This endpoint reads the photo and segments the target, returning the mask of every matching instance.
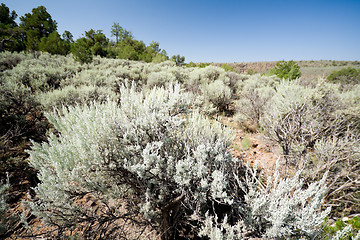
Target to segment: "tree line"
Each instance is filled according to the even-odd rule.
[[[147,46],[143,41],[135,39],[132,33],[123,27],[118,23],[114,22],[111,28],[111,37],[115,37],[115,41],[111,40],[100,30],[91,29],[85,32],[83,36],[75,41],[72,33],[66,30],[61,36],[57,29],[57,22],[53,19],[44,6],[40,6],[32,9],[31,13],[27,13],[20,17],[20,22],[18,25],[15,20],[18,16],[14,10],[11,11],[4,3],[1,3],[0,10],[0,52],[5,51],[18,52],[22,51],[33,52],[40,51],[55,54],[65,55],[72,53],[75,60],[85,63],[90,62],[94,55],[105,57],[158,63],[168,60],[176,61],[177,65],[181,65],[185,62],[185,57],[179,55],[175,55],[170,58],[165,50],[160,48],[159,42],[153,41]]]

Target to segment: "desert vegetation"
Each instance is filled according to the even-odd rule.
[[[244,75],[215,66],[197,67],[179,66],[174,62],[150,63],[135,61],[94,57],[92,63],[78,64],[72,57],[39,53],[34,58],[33,54],[4,52],[1,76],[2,152],[2,208],[8,217],[1,221],[4,228],[15,221],[18,227],[17,232],[12,228],[3,231],[4,236],[15,233],[19,236],[50,236],[100,239],[104,238],[195,239],[238,239],[255,237],[270,238],[330,238],[343,230],[354,233],[345,227],[336,231],[324,227],[325,220],[356,216],[359,211],[359,196],[356,190],[359,186],[359,133],[360,129],[359,106],[359,86],[355,83],[339,83],[322,79],[308,81],[281,79],[275,75]],[[266,137],[281,150],[276,167],[269,176],[256,165],[249,165],[245,160],[230,155],[236,129],[252,134],[257,133]],[[25,210],[22,217],[16,212],[7,211],[14,202],[21,200]],[[230,117],[236,124],[236,128],[226,127],[219,116]],[[34,231],[34,216],[44,227]],[[15,197],[11,193],[22,190],[29,194]],[[252,148],[249,143],[240,152]],[[26,186],[17,181],[29,182]]]
[[[0,237],[10,239],[48,238],[53,239],[253,239],[360,239],[359,223],[360,201],[360,88],[356,63],[326,62],[331,66],[344,67],[350,64],[352,68],[337,69],[327,77],[309,79],[302,74],[302,66],[319,67],[317,62],[280,61],[267,66],[268,70],[256,70],[256,64],[248,64],[248,74],[239,71],[235,64],[184,63],[185,58],[179,55],[169,58],[156,41],[147,46],[115,22],[111,31],[116,40],[112,44],[101,31],[88,30],[83,38],[74,41],[68,31],[61,37],[56,31],[56,24],[43,6],[22,17],[20,27],[13,21],[17,16],[2,4],[7,21],[2,21],[0,64]],[[251,161],[245,156],[257,146],[251,142],[254,136],[261,136],[268,152],[276,156],[268,170],[262,167],[262,161],[269,161],[258,151],[256,161]],[[27,29],[38,15],[43,15],[49,26],[45,33]]]

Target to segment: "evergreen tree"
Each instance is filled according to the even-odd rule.
[[[291,61],[287,61],[281,60],[283,61],[278,61],[274,67],[270,69],[270,75],[275,75],[281,78],[292,80],[293,80],[300,77],[301,75],[300,67],[296,62],[292,60]]]
[[[25,45],[27,50],[39,50],[39,45],[41,38],[50,36],[49,35],[53,32],[57,30],[57,25],[56,21],[52,19],[51,15],[49,14],[44,6],[40,6],[37,8],[32,9],[32,13],[27,13],[19,19],[21,20],[20,26],[24,31]]]
[[[184,64],[185,60],[185,57],[184,56],[180,56],[179,54],[177,55],[173,55],[171,58],[171,60],[175,62],[176,64],[176,65],[180,66],[180,65]]]
[[[39,46],[39,50],[48,52],[52,54],[56,54],[65,55],[70,51],[70,46],[65,40],[61,39],[59,34],[57,31],[53,31],[46,39],[46,37],[42,38],[40,43]]]
[[[17,24],[15,21],[16,17],[17,19],[17,15],[14,10],[10,12],[9,8],[3,3],[0,6],[0,52],[7,50],[12,51],[16,50],[18,51],[22,50],[22,48],[20,38],[20,31]]]
[[[82,37],[84,38],[79,38],[76,42],[71,45],[71,51],[73,55],[75,60],[80,62],[83,63],[88,63],[92,61],[93,57],[91,50],[88,45],[86,39],[86,38]]]
[[[117,43],[126,39],[127,38],[131,38],[132,40],[133,36],[132,33],[119,25],[119,23],[115,23],[115,21],[111,29],[111,34],[116,37],[116,43]]]

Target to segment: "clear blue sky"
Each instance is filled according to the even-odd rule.
[[[220,1],[202,0],[183,0],[179,1],[167,0],[71,0],[6,0],[1,2],[6,4],[11,10],[15,10],[20,17],[34,8],[43,5],[58,24],[58,30],[61,34],[68,29],[77,38],[90,29],[101,30],[111,39],[110,30],[113,23],[117,22],[122,26],[133,33],[136,39],[141,40],[148,44],[153,40],[159,42],[161,48],[166,50],[169,55],[180,54],[186,56],[186,62],[236,62],[292,60],[360,60],[360,0],[300,0],[296,1],[286,0],[224,0]]]

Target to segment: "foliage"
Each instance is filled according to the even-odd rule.
[[[151,56],[147,57],[146,47],[144,43],[140,41],[134,39],[128,38],[125,39],[118,44],[118,48],[116,49],[118,58],[138,61],[139,60],[146,60],[146,62],[151,62]]]
[[[190,61],[189,63],[185,63],[184,66],[187,67],[196,67],[197,66],[194,62]]]
[[[33,93],[43,92],[52,89],[58,88],[62,79],[69,77],[77,71],[77,65],[72,59],[61,56],[57,57],[53,57],[48,54],[42,54],[37,58],[30,58],[21,62],[11,69],[3,72],[1,77],[6,81],[9,81],[15,84],[23,85],[30,88],[30,91]]]
[[[152,58],[152,62],[155,63],[165,62],[165,61],[169,60],[169,58],[166,53],[167,52],[162,51],[162,53],[160,53],[154,54],[156,55]]]
[[[204,68],[211,65],[209,64],[211,63],[200,63],[196,65],[196,66],[200,68]]]
[[[1,239],[5,239],[11,236],[12,233],[16,228],[19,224],[19,217],[15,214],[17,213],[12,213],[9,211],[10,207],[8,203],[9,197],[9,192],[10,187],[8,175],[6,181],[5,185],[1,180],[0,185],[0,237]]]
[[[47,52],[51,54],[56,54],[65,55],[69,53],[70,49],[70,44],[62,39],[61,39],[59,34],[57,31],[53,31],[55,32],[50,33],[48,37],[45,37],[41,38],[41,40],[39,44],[39,50],[45,52]]]
[[[6,184],[0,183],[0,237],[4,237],[5,235],[8,230],[8,224],[9,218],[7,217],[8,205],[6,201],[6,192],[9,188],[9,184]]]
[[[184,115],[190,100],[178,85],[167,89],[159,88],[140,92],[136,92],[136,86],[120,88],[120,104],[111,101],[101,104],[95,103],[88,106],[78,106],[63,108],[60,112],[51,114],[47,116],[59,134],[51,134],[47,142],[40,144],[35,143],[30,153],[30,164],[38,170],[41,183],[35,188],[38,198],[27,204],[34,214],[42,218],[47,225],[57,230],[58,234],[77,230],[82,232],[85,238],[115,238],[127,233],[113,229],[123,229],[125,218],[133,223],[155,228],[161,235],[161,239],[172,239],[181,237],[199,236],[198,228],[193,228],[203,222],[206,226],[217,217],[231,228],[241,225],[254,236],[280,237],[295,236],[313,236],[318,230],[318,226],[327,213],[318,211],[324,191],[323,181],[310,184],[308,189],[304,189],[298,173],[293,179],[283,180],[276,174],[273,179],[269,178],[266,185],[259,185],[259,180],[254,172],[244,172],[244,168],[237,159],[232,159],[227,150],[232,141],[231,132],[223,127],[217,122],[212,122],[195,111],[189,115]],[[202,229],[202,235],[208,235],[208,230]],[[227,213],[233,216],[232,220],[226,217]],[[125,213],[119,210],[125,208]]]
[[[293,154],[292,149],[292,145],[301,145],[299,152],[307,151],[307,149],[312,147],[315,141],[324,137],[338,134],[345,127],[346,123],[341,121],[339,117],[335,115],[335,111],[342,108],[338,89],[334,86],[319,82],[316,89],[302,86],[296,81],[282,81],[276,88],[276,92],[267,106],[268,108],[262,119],[262,125],[265,129],[267,134],[273,139],[279,143],[282,148],[285,155]]]
[[[333,206],[335,215],[357,212],[359,208],[360,196],[353,190],[359,187],[359,163],[360,149],[358,141],[360,121],[358,113],[358,106],[345,103],[338,86],[320,80],[314,88],[300,85],[298,81],[284,81],[276,86],[276,93],[268,103],[266,111],[260,121],[265,133],[269,137],[281,146],[287,164],[300,168],[305,165],[304,177],[310,182],[321,177],[326,171],[330,171],[330,176],[327,182],[330,188],[326,196],[327,204]]]
[[[5,70],[11,69],[19,63],[25,59],[30,58],[32,58],[32,56],[24,54],[25,53],[11,53],[6,51],[0,53],[0,72],[2,72]]]
[[[17,24],[15,21],[15,20],[17,17],[17,15],[15,11],[14,10],[10,12],[9,8],[3,3],[1,3],[0,10],[0,26],[3,27],[7,25],[9,25],[16,28]]]
[[[29,203],[34,214],[48,223],[45,229],[61,238],[77,231],[83,238],[116,239],[116,233],[130,239],[129,228],[138,238],[155,238],[156,232],[163,233],[163,238],[198,238],[201,230],[210,238],[212,233],[224,238],[228,233],[235,238],[266,237],[274,236],[288,238],[318,232],[317,224],[312,230],[304,222],[315,221],[322,213],[307,206],[299,210],[295,208],[297,187],[289,191],[292,179],[282,179],[287,187],[282,200],[274,193],[282,191],[264,177],[245,168],[240,161],[231,158],[227,151],[232,139],[229,130],[201,115],[222,111],[237,98],[237,111],[248,114],[243,119],[259,119],[260,129],[276,142],[275,125],[291,138],[287,161],[300,168],[305,167],[295,183],[304,184],[299,189],[309,194],[308,186],[319,181],[329,169],[328,190],[325,194],[325,205],[331,205],[335,212],[346,214],[357,213],[359,195],[351,189],[357,189],[360,175],[358,167],[360,120],[359,116],[360,90],[356,85],[349,91],[341,90],[339,86],[322,80],[306,84],[302,81],[280,81],[276,76],[243,75],[214,66],[188,68],[176,66],[175,62],[150,63],[94,56],[91,63],[81,65],[68,56],[53,55],[42,53],[29,54],[0,52],[0,65],[3,70],[0,74],[0,108],[2,116],[0,143],[2,180],[6,171],[10,171],[10,176],[23,175],[25,168],[29,169],[23,149],[28,147],[30,137],[37,142],[31,151],[32,165],[38,169],[40,180],[35,196]],[[47,115],[54,128],[46,136],[47,122],[41,111],[52,111],[55,106],[58,111]],[[161,50],[155,41],[152,48],[139,46],[148,56]],[[294,221],[290,213],[298,213],[305,217]],[[302,130],[292,132],[299,123]],[[252,213],[261,208],[262,215]],[[321,188],[316,185],[313,190],[317,193]],[[32,187],[36,187],[34,182],[37,178],[33,176]],[[276,227],[279,235],[271,233]],[[130,81],[137,84],[124,86]]]
[[[349,84],[353,85],[356,84],[360,84],[360,69],[359,69],[348,67],[349,68],[344,68],[338,71],[333,71],[327,78],[330,82],[344,84]]]
[[[64,226],[83,227],[95,227],[97,220],[109,221],[109,224],[116,224],[115,220],[126,217],[118,212],[113,212],[121,202],[126,201],[132,211],[126,214],[127,219],[133,211],[132,218],[141,213],[147,221],[157,225],[165,240],[177,235],[177,229],[187,229],[189,218],[192,213],[207,206],[208,201],[212,202],[216,199],[223,202],[227,199],[222,190],[227,186],[221,180],[227,175],[226,170],[232,162],[226,148],[232,142],[228,130],[224,129],[217,123],[211,123],[196,113],[183,120],[180,115],[187,98],[180,93],[179,85],[172,90],[154,89],[147,93],[137,93],[134,86],[128,89],[121,87],[120,107],[112,101],[102,105],[96,104],[89,107],[70,107],[62,110],[63,116],[52,115],[48,118],[61,134],[58,138],[52,134],[47,143],[35,144],[31,153],[30,162],[39,172],[38,176],[42,183],[35,188],[40,200],[29,204],[36,215],[43,217],[48,224],[55,222]],[[98,215],[96,208],[90,208],[85,205],[76,204],[76,199],[89,194],[104,213]],[[74,225],[81,220],[88,225]],[[83,139],[79,143],[76,139]]]
[[[283,61],[278,61],[274,67],[270,69],[269,74],[271,75],[275,75],[280,78],[282,79],[286,79],[293,80],[298,78],[302,75],[301,74],[300,68],[296,62],[292,60],[288,61],[281,60]]]
[[[180,56],[178,53],[178,55],[174,55],[171,57],[171,61],[174,61],[175,62],[177,66],[183,65],[185,61],[185,57],[184,56]]]
[[[345,222],[341,219],[340,218],[336,220],[335,224],[330,225],[330,224],[327,218],[323,224],[322,240],[323,239],[341,240],[354,239],[359,239],[360,237],[360,224],[359,217],[354,217]]]
[[[155,86],[161,87],[162,86],[169,86],[169,84],[174,84],[175,82],[175,76],[172,74],[168,72],[153,72],[148,75],[147,84],[147,86],[151,88]]]
[[[83,105],[90,104],[95,101],[98,102],[105,102],[110,99],[114,101],[118,100],[118,95],[113,91],[107,87],[103,87],[89,86],[84,85],[77,87],[72,86],[74,85],[70,85],[63,88],[58,89],[37,95],[37,99],[41,104],[44,110],[49,111],[53,110],[55,108],[61,109],[64,106]]]
[[[20,27],[24,30],[25,44],[27,50],[38,50],[40,41],[44,37],[48,37],[52,32],[56,31],[57,27],[57,23],[52,18],[50,14],[49,14],[44,6],[39,6],[39,7],[32,9],[32,13],[26,13],[24,16],[20,17],[21,22]]]
[[[126,39],[127,38],[133,38],[133,37],[132,33],[127,30],[119,25],[119,23],[116,23],[114,22],[111,28],[111,36],[115,36],[116,38],[116,43],[117,43]]]
[[[79,38],[75,43],[71,45],[71,51],[75,60],[83,64],[85,63],[89,63],[92,61],[93,57],[91,50],[92,49],[89,49],[86,41],[85,38]]]
[[[257,71],[253,69],[248,69],[247,72],[247,74],[252,75],[257,74]]]
[[[226,64],[222,64],[221,68],[223,68],[226,72],[229,71],[235,72],[235,68],[233,66]]]
[[[14,10],[10,12],[9,8],[3,3],[1,3],[0,8],[0,52],[5,51],[3,50],[15,51],[19,51],[23,49],[23,47],[21,43],[21,36],[20,38],[21,31],[18,27],[17,23],[15,21],[16,17],[17,19],[17,15]]]
[[[0,161],[0,181],[4,180],[6,172],[9,172],[10,178],[16,178],[17,185],[20,178],[22,179],[33,178],[33,173],[29,169],[27,161],[25,159],[27,155],[23,152],[24,148],[28,147],[30,138],[36,141],[40,141],[44,140],[47,127],[47,123],[44,119],[39,107],[39,103],[35,99],[30,88],[10,77],[0,76]]]
[[[1,79],[0,92],[0,104],[1,124],[0,130],[1,134],[5,134],[8,131],[16,131],[17,129],[23,131],[32,131],[31,122],[27,121],[26,116],[32,112],[36,112],[35,111],[37,104],[31,92],[30,88],[25,86],[20,83],[17,83],[7,79]],[[24,134],[24,132],[20,133],[22,134],[18,133],[16,135],[20,134],[20,136]]]
[[[65,30],[63,34],[62,35],[63,40],[67,43],[69,43],[69,44],[74,42],[72,33],[66,30]]]
[[[248,131],[256,131],[257,127],[259,124],[260,119],[263,115],[266,109],[266,103],[271,99],[275,92],[274,86],[277,79],[273,77],[261,76],[259,74],[250,77],[239,84],[239,89],[237,93],[239,96],[239,100],[236,101],[236,112],[235,119],[239,124],[243,128]]]
[[[40,51],[64,55],[68,54],[70,50],[76,60],[82,63],[90,63],[94,55],[97,56],[158,63],[169,60],[165,50],[161,50],[158,42],[154,41],[147,46],[141,41],[136,40],[131,32],[120,26],[119,23],[114,23],[111,29],[111,36],[116,36],[116,42],[111,42],[101,30],[96,30],[91,29],[85,32],[84,37],[78,38],[74,44],[73,36],[69,31],[65,31],[62,37],[56,32],[57,28],[57,23],[52,18],[44,6],[40,6],[31,10],[33,11],[20,17],[21,22],[19,28],[15,21],[17,15],[15,11],[11,12],[3,3],[0,8],[0,52],[5,50],[12,51],[18,51],[25,50],[33,52]],[[176,59],[176,55],[174,60],[179,64],[183,64],[184,56]]]
[[[349,132],[344,137],[330,137],[316,141],[313,152],[307,153],[304,157],[307,164],[306,171],[304,171],[304,175],[309,182],[322,176],[324,172],[329,171],[329,177],[327,183],[329,187],[329,190],[326,196],[326,205],[333,207],[332,215],[338,216],[346,216],[358,212],[360,208],[360,195],[355,189],[359,188],[360,179],[359,174],[360,145],[358,141],[359,136]]]
[[[251,143],[248,135],[246,135],[242,140],[241,142],[242,150],[246,150],[250,149],[251,145],[249,144]]]
[[[207,84],[203,84],[201,87],[201,91],[206,102],[208,102],[212,104],[217,108],[219,112],[227,111],[231,102],[231,91],[230,87],[225,84],[222,80],[214,80],[216,81]]]
[[[212,240],[223,239],[246,239],[250,238],[279,239],[297,239],[301,238],[316,239],[319,235],[321,231],[321,224],[331,209],[319,211],[326,188],[324,185],[325,177],[321,181],[310,184],[307,188],[303,188],[304,182],[300,177],[300,172],[297,172],[293,178],[281,179],[278,169],[275,171],[274,175],[267,178],[266,183],[262,182],[256,173],[256,166],[252,171],[248,170],[244,177],[245,183],[237,178],[238,187],[245,192],[244,199],[237,201],[236,210],[236,214],[241,217],[235,223],[231,223],[230,219],[230,215],[220,219],[215,214],[215,217],[207,216],[203,223],[200,234],[208,237]]]

